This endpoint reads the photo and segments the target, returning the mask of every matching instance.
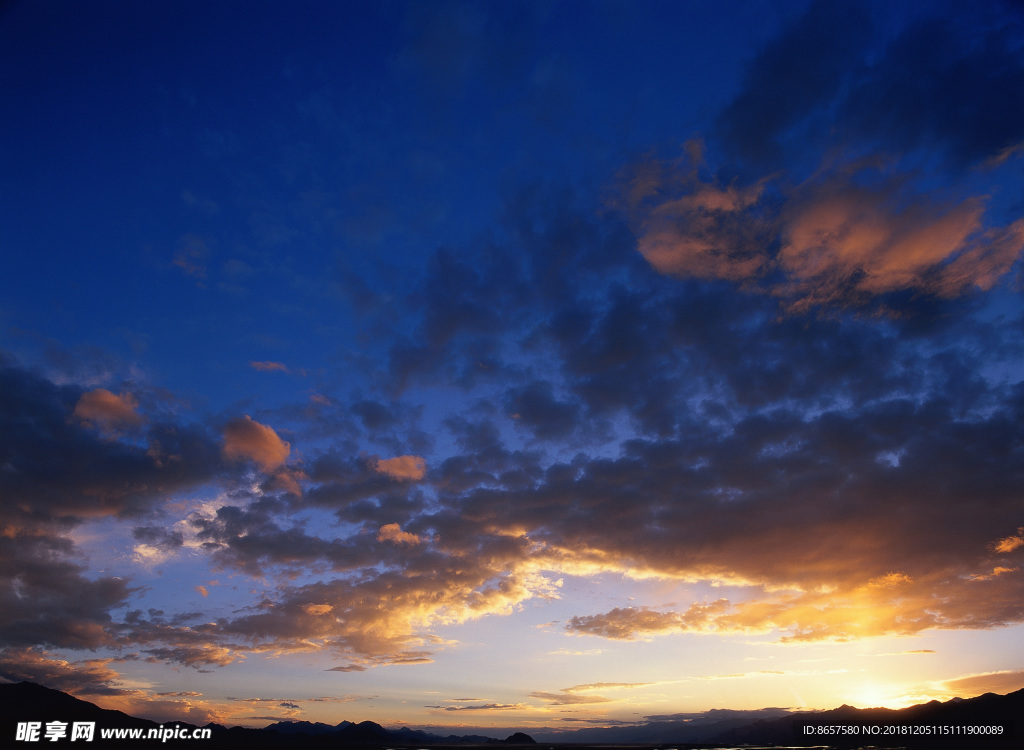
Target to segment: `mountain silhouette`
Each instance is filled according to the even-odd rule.
[[[458,745],[491,743],[500,741],[489,737],[476,735],[443,737],[412,729],[389,730],[372,721],[355,722],[343,721],[336,725],[303,721],[277,723],[262,729],[235,727],[228,728],[213,723],[201,728],[186,722],[168,722],[163,724],[129,715],[117,710],[105,709],[62,692],[29,682],[0,684],[0,737],[16,739],[19,724],[36,721],[41,725],[39,741],[46,742],[42,732],[48,722],[64,722],[70,727],[73,722],[96,722],[95,739],[82,747],[90,748],[117,747],[124,749],[136,744],[145,744],[145,739],[135,743],[125,739],[102,739],[100,729],[138,729],[144,732],[174,727],[188,734],[188,738],[148,741],[153,744],[213,748],[254,748],[259,750],[273,748],[380,748],[385,746]],[[500,743],[525,744],[533,742],[526,734],[518,733]],[[209,740],[198,741],[192,738],[191,731],[207,728],[211,731]],[[70,741],[68,737],[63,737],[57,744]]]
[[[969,699],[955,698],[945,702],[933,701],[902,709],[872,708],[861,709],[846,705],[827,711],[792,714],[783,718],[759,721],[721,733],[712,741],[723,744],[781,744],[793,746],[819,746],[825,744],[836,748],[872,746],[880,747],[899,747],[915,750],[976,747],[991,750],[1023,746],[1019,725],[1024,714],[1024,689],[1005,695],[988,693]],[[856,734],[843,735],[818,733],[816,727],[860,727]],[[1001,727],[1000,733],[989,733],[986,728]],[[809,732],[804,730],[805,725],[812,728]]]
[[[713,710],[701,715],[701,720],[660,721],[641,726],[588,731],[586,740],[568,733],[546,747],[570,742],[576,750],[583,744],[649,747],[656,745],[681,747],[702,743],[702,747],[753,745],[813,746],[821,748],[900,747],[915,750],[976,747],[986,750],[1002,750],[1022,747],[1019,724],[1024,714],[1024,689],[1003,696],[989,693],[973,698],[931,702],[898,710],[882,708],[860,709],[845,705],[828,711],[780,713],[785,709],[750,711]],[[28,682],[0,684],[0,738],[15,739],[18,725],[36,721],[43,727],[52,722],[96,722],[96,738],[82,747],[97,748],[113,747],[126,748],[145,742],[102,739],[100,729],[134,729],[144,731],[172,727],[189,734],[187,738],[149,741],[155,745],[198,746],[190,733],[197,729],[209,729],[210,739],[197,743],[206,748],[299,748],[350,748],[370,750],[381,748],[431,748],[452,750],[473,745],[535,745],[532,737],[519,731],[503,740],[476,735],[442,737],[411,729],[389,730],[371,721],[356,723],[344,721],[336,725],[307,721],[279,722],[262,729],[210,725],[200,728],[182,721],[162,724],[104,708],[62,692]],[[815,728],[821,726],[890,728],[889,733],[821,734]],[[967,728],[998,727],[1002,728],[1001,734],[979,734]],[[922,733],[925,727],[932,727],[931,733]]]

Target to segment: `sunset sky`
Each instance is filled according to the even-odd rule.
[[[1024,688],[1024,10],[1018,2],[726,2],[256,2],[25,0],[0,6],[0,679],[32,681],[147,718],[261,726],[281,719],[523,731],[621,725],[718,708],[890,706]]]

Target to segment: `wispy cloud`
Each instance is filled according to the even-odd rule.
[[[290,372],[289,368],[284,363],[273,361],[250,361],[249,366],[257,371],[266,372]]]

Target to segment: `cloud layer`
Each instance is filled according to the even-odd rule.
[[[455,169],[430,153],[432,138],[403,133],[404,162],[330,86],[280,106],[325,153],[300,138],[278,143],[264,174],[236,153],[265,137],[208,130],[198,139],[230,178],[232,200],[187,198],[183,208],[208,234],[175,229],[157,266],[174,275],[175,290],[219,311],[180,321],[181,341],[210,336],[208,397],[196,395],[191,374],[165,388],[160,373],[80,347],[0,360],[0,675],[128,701],[141,697],[118,682],[121,662],[212,672],[247,659],[317,653],[317,670],[351,676],[385,665],[429,665],[456,648],[459,626],[559,601],[557,636],[572,643],[627,642],[691,635],[761,637],[780,643],[837,642],[942,630],[983,631],[1024,623],[1024,409],[1020,194],[1024,123],[1019,92],[1024,82],[1018,9],[974,10],[966,28],[919,8],[885,24],[858,3],[811,2],[753,54],[700,133],[672,133],[672,147],[637,142],[613,151],[581,136],[578,145],[605,170],[596,189],[588,170],[526,178],[512,166],[488,209],[488,230],[427,241],[453,207],[434,195]],[[388,60],[425,87],[415,100],[445,133],[457,108],[476,105],[471,73],[484,63],[486,90],[514,90],[522,57],[474,42],[495,21],[490,7],[466,15],[448,8]],[[544,70],[530,68],[529,104],[545,134],[571,104],[549,60]],[[609,703],[608,694],[644,683],[591,683],[523,695],[546,709]],[[590,579],[658,583],[674,594],[653,602],[574,597]],[[400,200],[374,177],[338,186],[331,174],[388,174],[402,160],[420,202]],[[521,711],[526,703],[485,698],[436,705],[442,712]],[[153,710],[212,714],[198,696],[166,695]],[[964,677],[957,689],[1017,684],[1019,672]],[[294,716],[299,699],[280,698],[273,708]],[[239,699],[245,711],[266,713],[259,699]],[[459,131],[470,154],[481,133]],[[442,55],[434,37],[455,44]]]

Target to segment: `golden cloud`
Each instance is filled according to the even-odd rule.
[[[328,614],[334,609],[333,605],[325,604],[311,604],[304,605],[303,610],[308,614],[318,616]]]
[[[530,697],[537,698],[548,702],[554,705],[574,705],[612,702],[610,699],[597,695],[583,695],[575,694],[565,691],[558,693],[536,691],[530,693]]]
[[[417,481],[423,479],[426,469],[426,462],[424,458],[412,455],[404,455],[388,459],[379,459],[373,464],[374,470],[400,481]]]
[[[400,544],[419,544],[422,540],[416,535],[408,532],[402,531],[398,523],[391,523],[381,526],[377,535],[378,541],[387,541]]]
[[[1012,552],[1024,545],[1024,528],[1020,528],[1017,535],[1004,538],[996,542],[993,546],[994,550],[998,553],[1007,553]]]
[[[1024,688],[1024,670],[1005,670],[972,675],[946,680],[943,684],[945,689],[962,696],[972,697],[985,693],[1005,694]]]

